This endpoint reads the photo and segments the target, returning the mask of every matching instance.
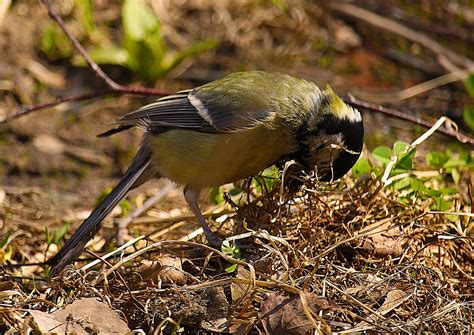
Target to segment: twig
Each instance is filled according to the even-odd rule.
[[[127,233],[127,228],[130,223],[149,209],[164,197],[172,188],[172,182],[167,182],[164,187],[163,187],[153,196],[146,201],[142,206],[138,208],[128,216],[129,217],[114,220],[118,226],[117,235],[117,241],[119,245],[125,243],[125,237]]]
[[[102,70],[98,64],[94,62],[80,43],[69,30],[61,16],[54,11],[48,0],[39,0],[47,10],[50,17],[55,20],[65,34],[69,41],[73,44],[74,48],[78,51],[93,71],[114,91],[124,93],[150,95],[166,95],[171,94],[169,90],[138,87],[130,87],[119,84],[113,80]]]
[[[357,107],[363,108],[368,110],[376,112],[380,112],[386,115],[403,120],[408,121],[427,128],[431,128],[433,125],[433,123],[429,122],[408,114],[392,109],[360,100],[352,96],[351,95],[350,100],[345,102],[351,105]],[[448,128],[438,128],[439,132],[450,137],[455,138],[461,142],[474,146],[474,138],[467,135],[463,134],[456,130]]]
[[[365,99],[373,102],[380,103],[394,102],[407,99],[426,92],[434,89],[441,86],[457,81],[466,79],[473,71],[468,69],[469,70],[462,70],[451,72],[416,85],[400,91],[396,92],[389,93],[375,94],[357,93],[357,95]]]
[[[30,106],[21,107],[19,110],[10,114],[0,118],[0,123],[5,123],[11,120],[19,117],[24,116],[32,112],[43,109],[56,106],[63,103],[70,102],[74,102],[81,101],[103,96],[110,94],[114,94],[120,93],[110,89],[108,90],[103,90],[92,93],[85,94],[81,95],[68,96],[51,101]]]
[[[71,43],[84,59],[89,66],[110,88],[109,90],[102,90],[97,92],[81,95],[69,96],[52,101],[21,108],[20,110],[0,118],[0,124],[19,117],[26,115],[32,112],[51,107],[67,102],[74,102],[86,100],[110,94],[124,94],[161,96],[168,95],[175,93],[174,91],[165,89],[159,89],[139,87],[131,87],[119,84],[110,78],[100,67],[97,63],[95,63],[74,35],[70,32],[61,16],[53,10],[49,1],[45,0],[40,0],[41,4],[46,8],[50,17],[55,20]]]
[[[410,41],[418,43],[435,54],[436,54],[439,63],[443,66],[450,72],[457,70],[459,66],[464,68],[468,68],[474,71],[474,61],[463,56],[459,55],[443,46],[433,39],[419,32],[413,30],[395,21],[391,20],[359,7],[346,3],[336,4],[329,5],[331,9],[344,15],[349,16],[368,23],[376,27],[398,35]]]
[[[396,164],[399,156],[406,154],[430,137],[436,131],[445,123],[453,122],[445,116],[439,118],[439,120],[427,131],[410,144],[399,154],[394,154],[388,164],[381,179],[381,182],[384,183],[384,186],[390,185],[394,180],[393,178],[389,178],[392,170]]]

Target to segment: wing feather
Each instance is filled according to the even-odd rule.
[[[294,80],[287,76],[276,74],[266,74],[259,72],[250,72],[246,73],[238,73],[227,76],[222,79],[191,90],[181,91],[174,95],[167,96],[126,115],[117,121],[118,127],[114,130],[109,131],[103,134],[112,134],[126,129],[130,126],[140,126],[151,132],[161,132],[171,128],[178,128],[213,133],[237,131],[254,127],[275,113],[279,112],[278,97],[281,89],[273,90],[269,88],[272,83],[280,83],[280,86],[285,85],[287,81]]]

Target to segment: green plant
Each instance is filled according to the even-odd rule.
[[[156,16],[145,4],[143,0],[125,0],[122,6],[121,14],[123,33],[123,37],[120,45],[115,44],[103,32],[104,27],[100,28],[93,21],[91,0],[76,0],[75,4],[78,14],[78,21],[82,29],[82,39],[89,39],[93,44],[100,45],[89,52],[89,56],[98,64],[108,64],[121,66],[127,68],[136,73],[145,81],[152,82],[166,74],[186,59],[191,58],[216,47],[218,43],[214,40],[198,41],[186,49],[174,52],[169,49],[162,35],[161,24]],[[43,31],[39,46],[42,51],[51,59],[67,58],[72,56],[73,50],[69,42],[62,32],[52,23]],[[81,57],[77,55],[72,61],[80,66],[85,64]]]
[[[69,222],[65,222],[62,227],[56,230],[51,230],[50,231],[48,227],[45,228],[45,232],[47,245],[46,251],[48,251],[51,244],[54,244],[59,245],[60,240],[63,240],[69,229],[70,224]]]
[[[128,214],[132,206],[131,206],[130,202],[126,199],[125,199],[121,201],[120,201],[118,205],[120,207],[121,211],[120,216],[125,218]],[[97,207],[99,203],[103,200],[109,195],[112,190],[112,188],[111,187],[107,187],[100,193],[96,200],[95,207]]]
[[[142,0],[125,0],[122,9],[122,21],[124,37],[120,46],[116,45],[96,49],[90,52],[92,59],[100,64],[111,64],[123,66],[137,73],[146,81],[153,81],[163,76],[179,64],[184,60],[202,53],[217,46],[217,42],[213,40],[200,41],[186,49],[174,53],[169,50],[161,33],[161,25],[159,21]]]
[[[256,190],[258,194],[263,194],[274,189],[280,181],[280,172],[278,168],[274,165],[263,171],[258,175],[252,178],[252,185]]]
[[[397,141],[392,148],[381,146],[375,148],[371,153],[372,161],[365,157],[361,157],[352,168],[353,174],[357,177],[372,173],[379,178],[383,178],[385,171],[393,156],[397,158],[396,162],[387,177],[392,182],[387,185],[398,193],[400,202],[407,204],[413,204],[428,201],[431,210],[446,211],[452,209],[454,196],[460,193],[459,184],[462,174],[471,174],[474,169],[474,159],[469,151],[463,151],[456,153],[449,150],[443,151],[430,151],[425,154],[426,167],[433,170],[427,171],[414,166],[414,159],[417,149],[410,147],[407,142]]]
[[[10,243],[13,238],[14,233],[13,230],[8,230],[4,235],[0,241],[0,260],[3,262],[11,260],[13,255],[13,249]]]
[[[240,260],[242,259],[241,251],[239,247],[237,245],[233,244],[232,245],[227,241],[223,241],[221,248],[221,251],[226,254],[232,257],[233,258]],[[231,264],[227,266],[226,265],[225,270],[226,272],[230,273],[234,272],[237,268],[239,264]]]

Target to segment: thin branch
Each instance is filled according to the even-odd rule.
[[[466,57],[459,55],[453,51],[443,46],[433,39],[421,33],[411,29],[395,21],[386,18],[367,10],[348,3],[330,4],[331,9],[339,13],[368,23],[376,27],[398,35],[410,41],[415,42],[421,45],[432,52],[437,56],[438,62],[450,72],[457,70],[461,67],[474,70],[474,61]]]
[[[56,21],[68,39],[73,45],[75,49],[79,52],[92,70],[113,90],[120,93],[152,95],[168,95],[173,93],[172,91],[168,90],[139,87],[130,87],[119,84],[110,78],[101,68],[89,55],[74,35],[70,32],[61,16],[54,11],[49,1],[45,0],[39,0],[47,10],[48,13],[51,18]]]
[[[395,102],[407,99],[415,96],[429,91],[441,86],[461,80],[466,79],[473,70],[458,70],[460,71],[451,72],[427,81],[397,92],[374,94],[376,93],[357,93],[357,95],[365,99],[375,103],[380,103]]]
[[[18,111],[11,113],[0,118],[0,124],[5,123],[11,120],[19,117],[24,116],[32,112],[56,106],[63,103],[70,102],[76,102],[90,99],[103,96],[110,94],[114,94],[121,93],[110,89],[108,90],[103,90],[92,93],[85,94],[81,95],[68,96],[51,101],[34,105],[21,107]]]
[[[383,114],[406,121],[408,121],[426,128],[431,128],[434,124],[428,121],[426,121],[412,115],[378,105],[363,101],[351,96],[350,101],[346,101],[349,105],[366,109],[375,112],[383,113]],[[474,138],[471,137],[451,128],[447,128],[443,127],[438,129],[439,132],[450,137],[455,138],[461,142],[474,146]]]
[[[146,95],[153,95],[162,96],[172,94],[176,92],[170,90],[139,87],[130,87],[119,84],[113,80],[102,70],[98,64],[94,62],[80,43],[69,30],[60,15],[53,10],[49,1],[45,0],[40,0],[40,2],[46,9],[50,17],[57,23],[71,43],[84,59],[89,66],[110,88],[109,90],[103,90],[91,93],[80,95],[68,96],[51,101],[30,106],[22,107],[17,111],[0,118],[0,124],[5,123],[11,120],[28,114],[32,112],[55,106],[67,102],[76,102],[104,96],[110,94],[123,94]]]

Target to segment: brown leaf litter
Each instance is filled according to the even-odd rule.
[[[343,182],[328,186],[307,178],[303,190],[292,192],[274,192],[236,204],[236,215],[229,211],[218,220],[224,235],[244,236],[240,241],[242,257],[236,259],[220,251],[198,243],[182,241],[151,241],[142,236],[133,240],[122,250],[107,256],[106,264],[75,270],[70,267],[59,277],[47,283],[16,279],[20,273],[4,269],[0,280],[1,330],[24,330],[32,324],[26,318],[32,311],[40,311],[54,318],[56,311],[85,298],[97,298],[116,309],[129,328],[160,332],[183,331],[229,332],[243,334],[259,331],[267,334],[329,332],[349,333],[354,331],[412,333],[421,331],[467,333],[472,330],[472,223],[468,216],[459,216],[455,223],[447,219],[446,215],[429,212],[429,208],[416,208],[400,203],[395,193],[382,187],[377,180],[368,177],[353,185],[348,177]],[[33,242],[18,236],[8,244],[15,249]],[[471,212],[468,206],[456,199],[457,211]],[[235,271],[229,269],[231,264],[238,264]],[[19,261],[16,253],[10,263]],[[13,201],[7,191],[6,201]],[[70,320],[85,320],[76,317]]]

